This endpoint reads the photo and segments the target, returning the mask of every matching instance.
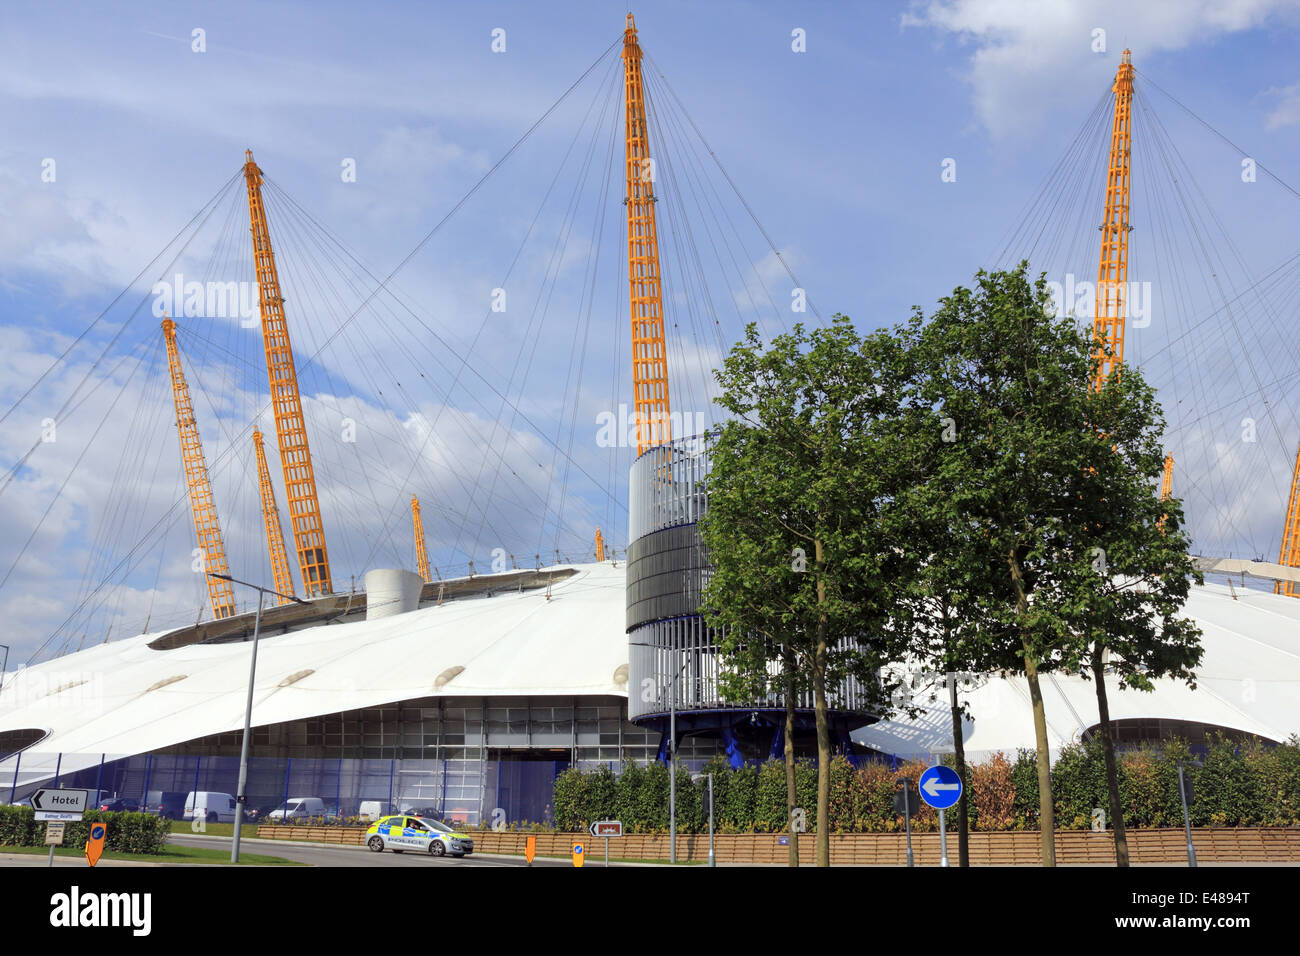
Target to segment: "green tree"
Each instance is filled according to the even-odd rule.
[[[1156,481],[1162,475],[1164,459],[1161,438],[1164,421],[1153,391],[1138,369],[1117,365],[1102,387],[1092,393],[1090,420],[1095,429],[1088,436],[1092,451],[1080,496],[1090,515],[1074,549],[1062,549],[1051,576],[1059,603],[1072,623],[1085,675],[1095,683],[1106,788],[1118,866],[1130,865],[1106,681],[1109,673],[1120,687],[1151,691],[1155,678],[1172,677],[1196,686],[1193,669],[1201,659],[1200,631],[1193,620],[1177,616],[1187,599],[1192,581],[1202,581],[1188,553],[1189,540],[1183,530],[1181,502],[1174,497],[1162,502],[1155,493]]]
[[[1159,432],[1158,416],[1135,373],[1124,372],[1115,388],[1092,389],[1094,342],[1071,318],[1053,317],[1044,277],[1030,283],[1025,262],[1012,272],[977,272],[974,289],[956,288],[925,323],[918,310],[904,334],[915,357],[920,398],[949,430],[929,478],[927,526],[950,530],[945,562],[965,578],[982,582],[997,568],[996,586],[963,607],[963,616],[977,621],[977,656],[987,667],[1023,672],[1028,685],[1034,720],[1042,858],[1044,865],[1055,865],[1054,813],[1046,722],[1039,673],[1054,669],[1077,671],[1088,662],[1087,638],[1093,637],[1106,584],[1081,578],[1081,567],[1090,569],[1102,539],[1122,551],[1150,540],[1134,532],[1135,514],[1174,513],[1175,508],[1148,508],[1152,490],[1138,488],[1151,435]],[[1177,542],[1171,540],[1155,565],[1169,581],[1169,600],[1176,600]],[[1131,632],[1135,647],[1145,647],[1135,624]],[[1117,440],[1127,443],[1115,461]],[[1102,432],[1117,428],[1116,438]]]
[[[720,649],[726,668],[721,688],[730,701],[751,701],[783,696],[790,727],[795,694],[811,690],[817,737],[818,772],[815,820],[829,820],[831,741],[828,713],[835,688],[850,678],[861,684],[864,707],[883,711],[888,705],[888,683],[877,676],[886,663],[901,656],[901,642],[888,626],[906,571],[906,550],[894,548],[893,504],[897,497],[902,440],[897,401],[903,373],[900,344],[887,333],[860,338],[847,316],[836,315],[829,326],[806,333],[801,325],[764,346],[753,324],[716,374],[723,393],[717,400],[731,415],[714,444],[708,485],[709,503],[700,528],[713,570],[703,606],[710,623],[723,633]],[[829,826],[816,829],[816,865],[829,866]],[[787,826],[791,792],[792,750],[787,756]]]

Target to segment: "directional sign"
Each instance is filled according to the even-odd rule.
[[[536,835],[530,835],[526,837],[525,852],[525,857],[529,866],[531,866],[536,854]]]
[[[572,858],[574,867],[582,867],[584,864],[585,847],[580,843],[574,843],[572,849]]]
[[[103,851],[106,834],[106,824],[97,822],[90,825],[89,838],[85,846],[85,855],[88,863],[92,868],[97,864]]]
[[[920,776],[919,785],[922,799],[932,807],[940,810],[950,808],[959,801],[962,790],[962,781],[954,770],[942,765],[937,765],[929,768]]]
[[[36,811],[35,818],[36,821],[80,821],[84,816],[80,813],[73,813],[58,811]]]
[[[88,800],[88,790],[79,790],[41,789],[35,792],[31,799],[33,808],[38,811],[50,811],[80,814],[86,811]]]
[[[594,821],[589,828],[593,837],[615,838],[623,836],[623,825],[621,821],[615,820]]]

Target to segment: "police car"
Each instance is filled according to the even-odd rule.
[[[392,815],[381,818],[367,830],[366,844],[371,851],[380,852],[386,849],[399,853],[409,850],[426,852],[434,856],[450,855],[460,857],[473,853],[473,841],[444,823],[426,818],[408,815]]]

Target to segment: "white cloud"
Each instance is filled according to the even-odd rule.
[[[1051,0],[917,0],[900,21],[904,28],[926,27],[974,47],[963,79],[971,85],[978,120],[996,137],[1022,136],[1035,130],[1048,110],[1097,88],[1101,75],[1113,75],[1122,48],[1132,48],[1139,70],[1143,57],[1215,41],[1220,35],[1258,28],[1277,16],[1297,9],[1296,0],[1127,0],[1099,0],[1088,4]],[[1105,29],[1106,53],[1093,52],[1093,30]]]
[[[1281,127],[1300,124],[1300,82],[1283,88],[1272,88],[1264,92],[1265,96],[1276,97],[1279,101],[1266,118],[1266,129],[1273,130]]]

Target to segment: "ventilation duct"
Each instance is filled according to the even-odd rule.
[[[364,582],[367,595],[366,608],[366,620],[374,620],[408,612],[417,608],[424,581],[416,572],[392,569],[376,569],[366,573]]]

